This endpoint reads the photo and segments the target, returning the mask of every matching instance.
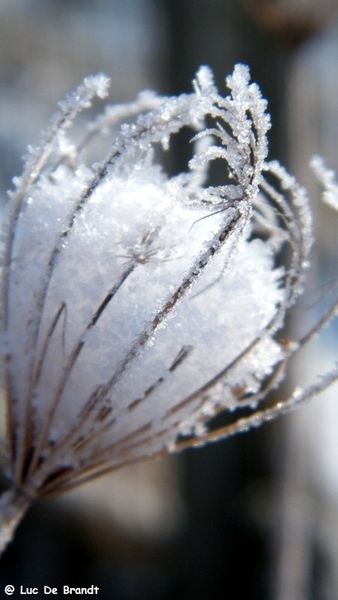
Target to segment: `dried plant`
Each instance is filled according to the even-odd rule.
[[[337,302],[301,341],[282,339],[285,315],[302,291],[312,238],[311,213],[306,193],[278,163],[267,161],[269,118],[257,84],[250,84],[248,68],[239,64],[226,82],[231,94],[223,98],[217,91],[209,68],[200,68],[192,93],[166,99],[144,92],[133,104],[110,107],[88,124],[82,139],[71,141],[67,133],[79,111],[89,107],[94,96],[106,96],[108,81],[103,75],[87,78],[74,94],[65,100],[35,149],[30,149],[23,175],[15,181],[16,191],[11,194],[4,239],[2,289],[2,339],[7,416],[9,479],[12,487],[1,498],[1,548],[5,547],[21,517],[35,498],[60,493],[106,472],[138,460],[202,444],[248,429],[287,411],[320,392],[338,378],[335,368],[305,389],[297,389],[291,397],[272,406],[262,404],[272,390],[280,384],[289,359],[333,318]],[[186,172],[169,178],[156,162],[156,147],[169,148],[170,136],[187,126],[193,130],[194,153]],[[123,121],[107,156],[88,167],[85,161],[95,140],[111,133]],[[206,185],[211,160],[224,160],[224,186]],[[244,409],[246,417],[234,418],[232,424],[215,428],[213,417],[220,412]]]

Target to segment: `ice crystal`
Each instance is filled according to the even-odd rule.
[[[89,106],[94,95],[106,96],[108,79],[101,75],[86,79],[76,92],[65,100],[36,148],[30,150],[22,177],[15,180],[17,190],[11,194],[4,242],[2,328],[5,388],[7,397],[9,464],[13,486],[28,498],[62,492],[96,475],[134,461],[243,431],[281,413],[330,384],[337,377],[335,372],[273,408],[259,408],[269,391],[279,384],[287,362],[300,345],[277,337],[286,313],[302,289],[312,238],[311,214],[305,190],[276,162],[267,162],[269,118],[257,84],[251,84],[247,66],[237,65],[226,81],[230,94],[223,98],[215,87],[211,71],[203,66],[197,74],[193,93],[167,98],[144,92],[134,103],[107,108],[88,125],[81,140],[70,140],[68,131],[78,113]],[[191,128],[195,152],[185,172],[169,178],[156,160],[156,145],[169,149],[171,136],[186,126]],[[123,121],[106,157],[88,165],[85,154],[93,139],[113,131]],[[215,431],[211,417],[222,411],[245,408],[254,413]],[[224,186],[207,186],[209,164],[216,159],[224,160]],[[305,343],[323,326],[324,320],[299,343]]]

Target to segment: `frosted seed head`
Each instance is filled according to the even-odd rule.
[[[4,237],[3,268],[2,345],[7,361],[3,364],[10,392],[7,398],[10,434],[14,444],[11,469],[18,486],[25,475],[40,494],[62,491],[88,477],[135,460],[181,447],[181,436],[191,436],[195,445],[219,434],[209,431],[211,417],[221,409],[232,410],[245,406],[259,413],[218,433],[223,436],[258,425],[276,413],[263,414],[258,407],[268,390],[280,383],[282,368],[298,347],[290,343],[286,348],[277,338],[289,307],[300,293],[312,238],[311,213],[305,192],[278,163],[267,163],[267,132],[271,124],[258,87],[250,82],[249,69],[239,64],[227,81],[230,93],[224,97],[216,90],[210,68],[202,67],[197,74],[193,93],[165,99],[148,92],[129,104],[111,107],[89,123],[82,143],[73,142],[70,127],[79,111],[89,106],[94,95],[105,97],[109,80],[103,75],[89,77],[66,99],[36,148],[30,150],[22,177],[16,179],[17,190],[12,194]],[[191,128],[195,152],[185,172],[170,178],[158,161],[156,145],[160,144],[170,151],[171,137],[183,127]],[[83,153],[93,135],[99,137],[119,129],[104,160],[95,156],[90,166],[83,164]],[[207,186],[209,165],[216,159],[224,164],[224,183]],[[289,253],[290,261],[281,268],[275,266]],[[280,253],[287,245],[290,252]]]

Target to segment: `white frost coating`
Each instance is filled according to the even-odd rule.
[[[94,94],[103,99],[107,96],[109,92],[110,78],[105,75],[101,73],[99,75],[86,77],[83,82],[86,89],[91,90]]]
[[[271,125],[258,86],[250,84],[248,68],[239,64],[226,82],[231,94],[223,98],[214,85],[211,70],[203,66],[197,75],[193,93],[165,99],[148,92],[131,104],[110,107],[88,124],[82,141],[75,145],[66,132],[78,112],[89,105],[93,95],[106,96],[108,79],[101,75],[89,78],[60,105],[61,109],[41,138],[40,146],[31,152],[22,177],[16,180],[17,190],[12,195],[4,247],[3,292],[3,347],[8,414],[10,470],[14,483],[34,496],[63,491],[92,476],[134,460],[212,439],[218,434],[209,430],[209,420],[216,412],[250,406],[255,411],[268,392],[279,384],[285,364],[297,346],[279,342],[276,334],[283,324],[285,313],[300,292],[312,239],[311,216],[305,191],[276,163],[267,163],[267,132]],[[169,147],[170,137],[184,126],[192,127],[196,152],[185,172],[170,179],[154,159],[153,144]],[[137,121],[122,124],[107,156],[90,166],[84,163],[85,152],[94,137],[105,135],[123,119],[130,120],[135,115]],[[224,186],[205,186],[210,160],[224,159]],[[291,259],[282,267],[275,267],[286,245]],[[251,423],[255,425],[265,420],[259,412]],[[218,432],[220,436],[231,435],[231,430]],[[247,421],[238,430],[248,429]]]
[[[318,180],[323,187],[323,200],[330,206],[336,210],[338,210],[338,184],[336,174],[333,170],[327,168],[324,161],[322,157],[318,156],[314,156],[311,162],[311,166]]]

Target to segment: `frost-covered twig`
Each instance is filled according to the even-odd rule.
[[[338,184],[335,172],[332,170],[327,168],[323,159],[319,156],[314,156],[311,162],[312,168],[323,188],[323,201],[336,210],[338,210]]]
[[[2,500],[3,546],[33,498],[60,493],[103,473],[145,458],[194,446],[242,431],[282,414],[314,395],[336,380],[336,370],[272,408],[261,407],[269,392],[279,385],[288,363],[299,346],[312,339],[335,314],[336,303],[307,336],[298,342],[279,338],[287,312],[302,291],[312,239],[311,212],[305,190],[276,162],[267,162],[267,132],[271,124],[258,86],[250,83],[248,68],[239,64],[226,82],[231,94],[223,98],[215,87],[210,69],[201,67],[192,93],[166,99],[147,92],[132,104],[110,108],[88,125],[81,142],[73,143],[66,134],[78,112],[89,105],[93,95],[105,96],[108,79],[101,75],[87,80],[64,104],[36,149],[31,150],[24,172],[11,196],[4,243],[2,294],[2,338],[8,422],[9,477],[14,488]],[[160,143],[168,150],[171,136],[188,125],[196,149],[186,172],[169,179],[154,159],[153,147]],[[107,156],[87,166],[86,151],[94,136],[99,137],[132,115],[137,117],[135,123],[122,124]],[[248,408],[252,414],[224,428],[213,430],[212,417],[221,411]],[[224,160],[224,185],[206,186],[210,160]]]

